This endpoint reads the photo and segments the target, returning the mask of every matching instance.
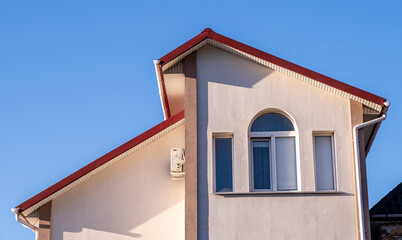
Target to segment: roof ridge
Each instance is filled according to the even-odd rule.
[[[215,32],[210,28],[206,28],[201,32]]]

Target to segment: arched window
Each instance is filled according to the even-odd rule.
[[[297,190],[297,175],[296,152],[296,133],[293,123],[284,115],[277,113],[266,113],[255,119],[251,126],[249,134],[250,138],[252,165],[252,185],[254,191],[280,191]]]

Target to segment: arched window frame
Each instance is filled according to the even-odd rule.
[[[300,170],[299,149],[299,145],[298,128],[296,123],[293,117],[288,113],[278,109],[267,109],[256,114],[250,122],[248,130],[249,152],[250,186],[250,191],[257,192],[272,192],[301,191]],[[288,190],[278,190],[277,177],[275,140],[281,137],[294,137],[295,141],[295,150],[296,172],[296,189]],[[271,189],[254,189],[254,172],[253,163],[254,165],[253,156],[253,141],[265,139],[268,139],[270,144],[270,149],[274,151],[270,151],[270,175]],[[292,124],[295,130],[291,131],[278,131],[256,132],[251,132],[251,128],[256,119],[267,113],[274,113],[279,114],[287,118]]]

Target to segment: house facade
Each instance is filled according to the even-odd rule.
[[[158,60],[154,61],[165,121],[88,165],[18,206],[14,210],[17,220],[35,231],[39,239],[253,239],[370,239],[367,187],[365,160],[381,123],[385,119],[389,104],[385,99],[307,69],[218,34],[206,28],[200,34]],[[170,171],[172,149],[185,148],[184,178],[175,178]]]

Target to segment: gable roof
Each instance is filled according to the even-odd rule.
[[[397,186],[385,196],[376,204],[370,209],[370,214],[374,215],[381,214],[402,214],[402,182]]]
[[[180,112],[148,130],[120,146],[92,162],[41,192],[15,207],[21,212],[27,215],[39,208],[41,206],[65,192],[94,175],[100,171],[132,153],[150,143],[174,129],[184,122],[184,110]]]
[[[166,70],[183,59],[184,57],[197,50],[206,44],[211,44],[217,47],[249,59],[258,63],[289,75],[311,84],[329,91],[354,100],[362,103],[373,109],[380,111],[384,105],[386,99],[360,89],[334,79],[308,69],[280,58],[252,47],[214,32],[211,28],[206,28],[199,34],[180,46],[159,59],[160,74],[162,70]],[[166,95],[166,89],[164,85],[163,74],[161,74],[160,84],[161,85],[161,97],[163,109],[166,116],[170,116],[169,104]]]

